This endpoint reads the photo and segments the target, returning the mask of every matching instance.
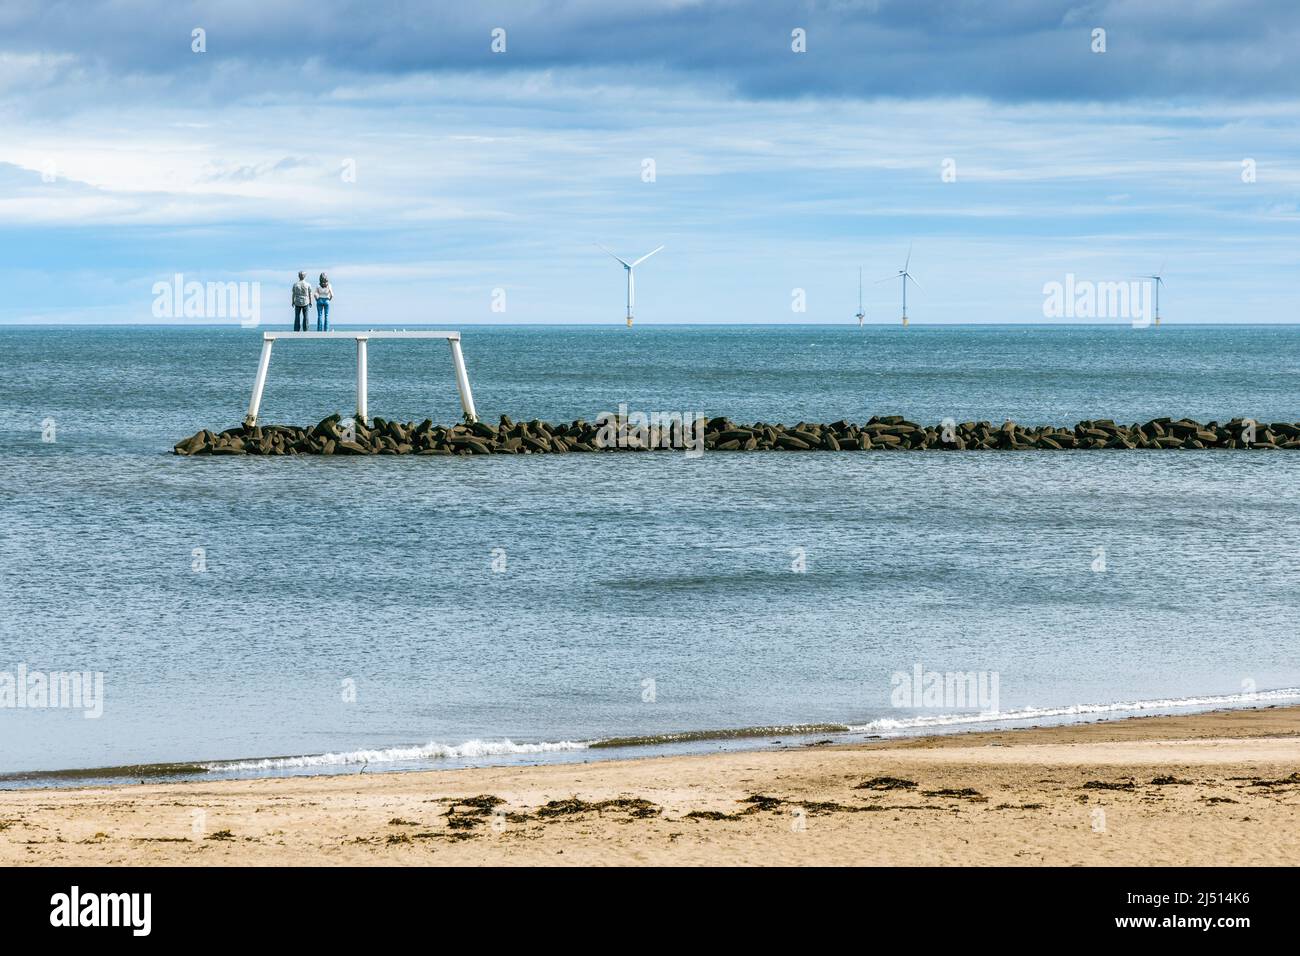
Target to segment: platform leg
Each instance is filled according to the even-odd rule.
[[[466,422],[474,422],[478,420],[460,342],[458,339],[449,339],[455,370],[457,384],[464,416]]]
[[[259,411],[269,367],[273,343],[272,339],[264,339],[254,386],[244,424],[245,428],[252,428],[256,426]]]
[[[367,339],[363,337],[357,337],[357,420],[364,424],[368,424],[368,394]]]

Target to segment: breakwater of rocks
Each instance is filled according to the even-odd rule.
[[[1267,423],[1238,418],[1225,423],[1160,418],[1141,424],[1122,425],[1108,419],[1082,421],[1071,427],[947,420],[937,425],[919,425],[900,416],[876,416],[863,423],[738,424],[724,417],[677,420],[656,427],[615,418],[554,424],[540,421],[516,422],[504,415],[496,426],[480,422],[443,426],[430,421],[401,423],[375,417],[369,426],[334,414],[312,426],[264,425],[242,426],[215,433],[203,430],[173,446],[177,455],[412,454],[437,455],[508,454],[667,450],[710,451],[989,450],[1154,449],[1300,449],[1300,423]]]

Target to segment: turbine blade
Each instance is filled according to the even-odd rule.
[[[907,271],[910,265],[910,257],[912,250],[912,244],[913,243],[909,242],[909,246],[905,262],[905,266],[903,272]]]
[[[662,245],[631,263],[630,267],[634,267],[645,261],[666,247]]]
[[[920,283],[909,273],[905,273],[904,280],[905,282],[909,280],[916,286],[919,288],[921,287]]]
[[[594,243],[601,249],[621,263],[626,267],[630,268],[629,264],[624,260],[616,255],[606,247],[599,243]]]

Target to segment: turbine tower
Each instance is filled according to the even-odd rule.
[[[622,264],[625,269],[627,277],[627,312],[626,319],[627,327],[631,328],[633,324],[633,316],[635,289],[633,269],[666,247],[662,245],[638,259],[630,263],[615,254],[604,246],[597,243],[599,247]]]
[[[1157,328],[1160,323],[1160,316],[1159,297],[1160,289],[1163,284],[1163,277],[1159,274],[1147,275],[1140,277],[1155,281],[1154,297],[1154,324]],[[1159,271],[1163,273],[1163,264]]]
[[[865,314],[863,307],[862,268],[859,268],[859,308],[856,317],[860,328],[862,328],[864,322]]]
[[[909,280],[920,289],[920,283],[909,273],[910,259],[912,248],[910,243],[904,268],[898,272],[895,276],[880,280],[879,282],[891,281],[895,278],[901,279],[902,283],[902,323],[903,327],[908,327],[908,319],[906,311],[906,296],[907,284]]]

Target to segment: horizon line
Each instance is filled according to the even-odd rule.
[[[900,321],[867,323],[859,326],[852,321],[824,322],[639,322],[631,331],[641,328],[838,328],[861,331],[865,329],[967,328],[1132,329],[1136,331],[1173,328],[1248,328],[1300,326],[1300,319],[1280,321],[1187,321],[1171,322],[1163,319],[1159,327],[1151,322],[1139,327],[1127,319],[1106,322],[1058,321],[1006,321],[911,322],[905,328]],[[247,332],[293,332],[290,323],[264,323],[251,327],[245,327],[236,322],[64,322],[60,321],[32,322],[0,320],[0,329],[172,329],[217,330]],[[384,322],[359,324],[332,323],[331,327],[339,331],[360,331],[388,329],[394,326],[413,329],[441,329],[450,327],[484,329],[553,328],[584,328],[629,331],[623,324],[615,322],[543,322],[496,323],[438,321],[414,323]]]

